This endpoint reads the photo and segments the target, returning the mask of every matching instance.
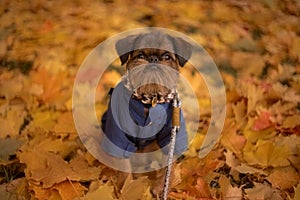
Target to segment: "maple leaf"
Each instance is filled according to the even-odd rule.
[[[51,104],[55,104],[57,105],[60,103],[64,104],[63,103],[67,100],[65,90],[66,86],[67,74],[66,72],[61,72],[54,75],[51,75],[49,72],[42,68],[38,68],[38,70],[31,73],[32,78],[34,83],[36,83],[42,86],[43,90],[43,92],[40,96],[43,102]]]
[[[98,200],[100,196],[102,198],[100,199],[110,200],[114,200],[113,195],[112,197],[113,190],[114,192],[114,187],[110,185],[106,184],[104,185],[100,185],[97,189],[93,191],[89,191],[84,197],[85,200]]]
[[[0,78],[0,96],[4,97],[8,100],[12,99],[21,94],[23,88],[23,84],[24,80],[23,76],[19,75],[20,76],[11,77],[11,79],[3,81]]]
[[[24,122],[24,120],[27,114],[24,108],[16,108],[9,106],[5,116],[4,117],[0,117],[0,138],[4,138],[8,136],[12,137],[17,136],[19,135],[20,129]]]
[[[299,183],[295,189],[294,187],[295,193],[294,198],[292,199],[296,200],[300,199],[300,185]]]
[[[300,114],[294,114],[296,115],[289,116],[284,119],[282,126],[282,128],[287,128],[285,129],[294,128],[297,126],[300,126]]]
[[[220,186],[220,188],[222,195],[225,199],[241,199],[243,198],[242,191],[240,188],[234,187],[231,184],[229,178],[224,175],[221,175],[218,182]]]
[[[248,143],[246,145],[243,152],[244,157],[243,157],[246,162],[251,165],[259,165],[265,167],[271,166],[276,167],[282,167],[290,165],[288,158],[291,154],[290,150],[287,145],[282,145],[278,146],[276,145],[271,141],[258,140],[257,144],[255,145]]]
[[[231,121],[233,120],[227,120],[225,126],[229,127],[231,127],[224,130],[223,131],[221,139],[221,143],[227,148],[233,152],[239,157],[241,156],[241,151],[245,145],[246,143],[246,139],[243,135],[239,135],[237,134],[239,127],[240,129],[239,125],[233,125],[235,124]]]
[[[1,148],[0,157],[0,164],[2,164],[2,162],[8,162],[10,156],[16,154],[17,149],[19,149],[23,142],[23,141],[15,139],[11,139],[9,138],[7,139],[0,139],[0,150]]]
[[[244,101],[238,101],[238,102],[234,104],[235,103],[231,104],[231,108],[232,107],[235,118],[236,123],[238,123],[243,120],[247,113],[247,109]]]
[[[52,129],[55,133],[60,134],[64,134],[68,133],[71,134],[75,134],[76,132],[76,128],[75,128],[73,116],[71,112],[67,112],[63,113],[57,117],[57,122]]]
[[[266,112],[261,112],[258,118],[254,120],[252,127],[253,130],[255,131],[259,131],[269,128],[272,124],[270,120],[271,115],[270,112],[264,111]]]
[[[299,175],[296,170],[292,167],[288,167],[276,169],[271,173],[267,179],[272,185],[275,188],[279,188],[283,190],[290,189],[297,185],[298,184],[300,179]]]
[[[102,169],[98,168],[89,167],[86,161],[82,157],[72,159],[69,164],[60,157],[60,156],[53,153],[49,152],[38,151],[38,152],[32,150],[30,151],[24,152],[19,155],[21,162],[25,163],[27,167],[25,171],[26,177],[37,182],[41,182],[43,184],[43,188],[50,188],[55,184],[60,183],[66,180],[79,181],[85,181],[97,179],[99,174]]]
[[[142,199],[143,195],[149,190],[149,185],[150,183],[147,177],[144,176],[139,178],[135,180],[132,180],[132,177],[130,176],[129,175],[125,182],[123,187],[121,190],[121,198],[124,199],[130,199],[135,200]]]
[[[54,185],[52,188],[52,190],[57,190],[61,198],[61,200],[74,200],[75,198],[79,198],[83,196],[85,191],[88,189],[86,188],[78,182],[72,182],[67,180],[67,181],[62,182]]]
[[[245,189],[246,195],[247,198],[252,200],[269,199],[284,200],[280,195],[280,191],[276,190],[265,184],[255,183],[254,184],[254,188],[252,189]]]

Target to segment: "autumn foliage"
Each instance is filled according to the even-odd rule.
[[[122,186],[118,185],[119,172],[104,165],[90,155],[78,137],[72,114],[72,89],[77,70],[88,53],[101,42],[114,34],[134,28],[152,26],[164,27],[182,32],[192,38],[204,47],[215,61],[222,75],[226,87],[227,103],[226,118],[221,138],[213,150],[203,159],[198,158],[198,153],[209,125],[211,115],[209,94],[200,74],[194,72],[191,67],[182,68],[181,72],[188,81],[197,96],[201,112],[199,121],[189,121],[189,114],[194,111],[186,108],[187,125],[198,124],[198,132],[187,150],[176,163],[169,199],[201,200],[220,199],[279,200],[300,199],[300,36],[299,28],[300,16],[300,3],[296,0],[273,0],[237,1],[233,0],[195,1],[124,1],[120,0],[86,1],[42,1],[36,0],[29,3],[25,1],[0,1],[0,8],[0,200],[16,199],[61,200],[86,199],[121,199],[128,200],[141,199],[150,200],[155,198],[150,191],[151,179],[143,175],[132,178],[128,178]],[[106,109],[108,90],[120,80],[123,70],[117,60],[106,72],[100,80],[95,99],[98,119]],[[85,79],[90,79],[94,72],[87,72]],[[83,85],[89,91],[90,85]]]

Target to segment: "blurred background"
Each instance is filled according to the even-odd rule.
[[[299,199],[299,190],[300,115],[300,2],[296,0],[187,0],[144,0],[140,1],[120,0],[100,0],[48,1],[44,0],[24,1],[1,0],[0,7],[0,199],[92,199],[103,195],[108,199],[150,199],[154,198],[149,191],[152,179],[142,178],[131,180],[122,188],[116,187],[117,172],[104,166],[91,156],[82,145],[78,138],[72,116],[72,92],[74,80],[80,65],[92,50],[104,40],[121,32],[135,28],[150,27],[160,27],[175,30],[187,35],[203,46],[214,60],[222,75],[227,93],[227,117],[222,138],[214,150],[206,159],[200,160],[197,155],[210,121],[210,97],[201,75],[188,66],[181,71],[195,93],[201,112],[201,118],[189,123],[198,123],[197,134],[189,150],[182,157],[182,163],[176,170],[178,174],[169,198],[178,199]],[[104,74],[97,89],[96,102],[97,115],[99,119],[107,107],[107,93],[120,79],[124,71],[117,60]],[[187,108],[187,119],[194,111]],[[290,178],[286,181],[280,181],[275,177]],[[133,189],[140,190],[138,195]],[[76,168],[77,176],[72,172]],[[261,152],[268,152],[261,157]]]

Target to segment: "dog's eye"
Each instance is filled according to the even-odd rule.
[[[173,60],[173,59],[170,54],[167,53],[163,55],[163,59],[168,61]]]
[[[138,59],[145,59],[145,55],[143,53],[139,53],[136,57]]]

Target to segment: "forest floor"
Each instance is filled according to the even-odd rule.
[[[202,45],[214,60],[222,75],[226,89],[226,118],[221,138],[212,151],[205,158],[199,159],[198,153],[209,124],[211,114],[209,96],[199,75],[183,68],[182,72],[190,83],[197,95],[201,111],[201,116],[197,133],[189,148],[178,161],[174,170],[176,175],[169,194],[170,199],[204,200],[215,199],[284,200],[289,199],[300,200],[300,40],[300,2],[296,0],[246,0],[178,1],[156,0],[152,1],[104,0],[49,1],[35,0],[31,2],[2,0],[0,6],[0,200],[18,199],[61,200],[86,199],[155,199],[150,190],[151,180],[143,176],[127,180],[124,186],[118,187],[116,183],[118,172],[101,163],[89,153],[79,139],[72,116],[72,91],[75,77],[80,65],[93,48],[109,37],[130,29],[151,26],[162,27],[182,32]],[[107,104],[104,97],[110,88],[120,80],[122,69],[114,68],[105,73],[102,78],[102,84],[97,88],[96,105],[98,118],[105,111]]]

